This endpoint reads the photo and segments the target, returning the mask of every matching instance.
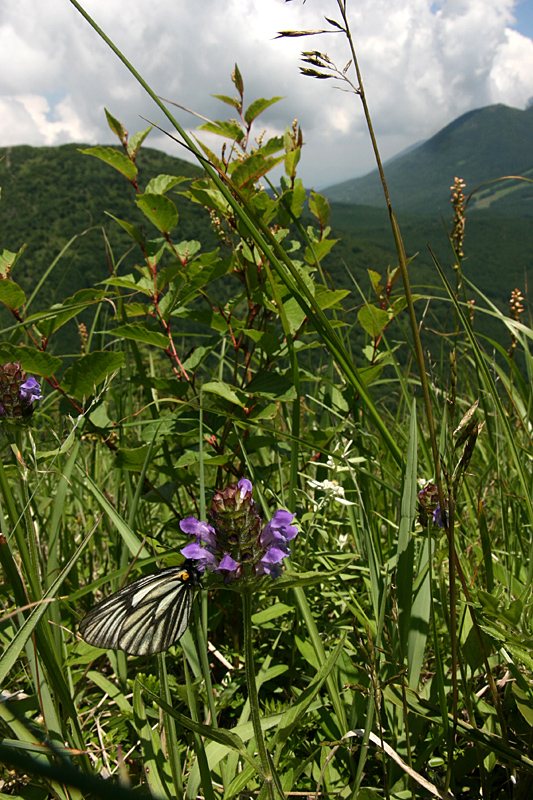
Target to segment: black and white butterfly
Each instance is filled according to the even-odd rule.
[[[108,649],[119,649],[133,655],[148,655],[164,651],[180,639],[187,627],[191,611],[195,587],[201,586],[199,573],[193,561],[188,559],[181,566],[168,568],[143,577],[124,587],[92,608],[80,622],[79,631],[84,640],[92,646]]]

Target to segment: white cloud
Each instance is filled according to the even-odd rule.
[[[244,76],[247,102],[259,96],[286,95],[284,100],[267,110],[264,124],[271,132],[280,132],[298,116],[306,143],[300,173],[306,183],[317,187],[361,174],[373,167],[360,101],[352,95],[333,90],[331,81],[316,81],[298,75],[300,49],[323,49],[343,68],[349,57],[346,43],[341,34],[303,39],[273,39],[278,29],[325,28],[323,16],[339,17],[335,0],[319,3],[277,0],[202,0],[193,4],[178,0],[141,0],[129,0],[127,5],[106,0],[85,0],[86,9],[149,82],[155,91],[214,119],[231,111],[209,96],[213,93],[235,94],[229,76],[236,61]],[[510,29],[514,0],[359,0],[349,8],[351,26],[375,127],[385,159],[414,142],[429,136],[456,117],[470,109],[497,102],[523,107],[533,94],[533,41]],[[103,112],[104,105],[132,132],[146,126],[139,115],[165,123],[162,113],[68,0],[21,0],[2,4],[0,14],[0,144],[55,144],[67,141],[112,142]],[[180,147],[158,134],[147,141],[183,158]],[[177,118],[189,129],[197,124],[188,114],[176,111]]]

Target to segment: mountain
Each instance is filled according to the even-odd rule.
[[[450,206],[450,188],[456,176],[466,181],[466,195],[481,184],[508,175],[520,175],[533,178],[533,107],[522,110],[499,104],[471,111],[461,116],[424,143],[412,150],[391,160],[384,169],[393,206],[397,210],[417,214],[439,215],[440,210],[447,211]],[[469,207],[473,210],[490,209],[491,213],[515,216],[533,216],[533,184],[522,181],[499,181],[483,188],[475,195]],[[378,207],[386,207],[379,176],[376,170],[364,176],[326,188],[323,193],[332,202],[361,204]]]

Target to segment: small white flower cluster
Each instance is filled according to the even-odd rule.
[[[321,482],[313,479],[307,479],[307,484],[312,488],[322,490],[325,494],[325,500],[331,499],[343,505],[356,505],[345,498],[344,488],[335,480],[332,481],[327,479]]]

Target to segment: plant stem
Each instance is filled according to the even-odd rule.
[[[244,592],[242,596],[244,639],[245,672],[250,710],[256,744],[262,769],[265,789],[269,800],[274,800],[274,786],[272,772],[262,731],[254,665],[254,660],[252,630],[252,596],[250,592]]]

